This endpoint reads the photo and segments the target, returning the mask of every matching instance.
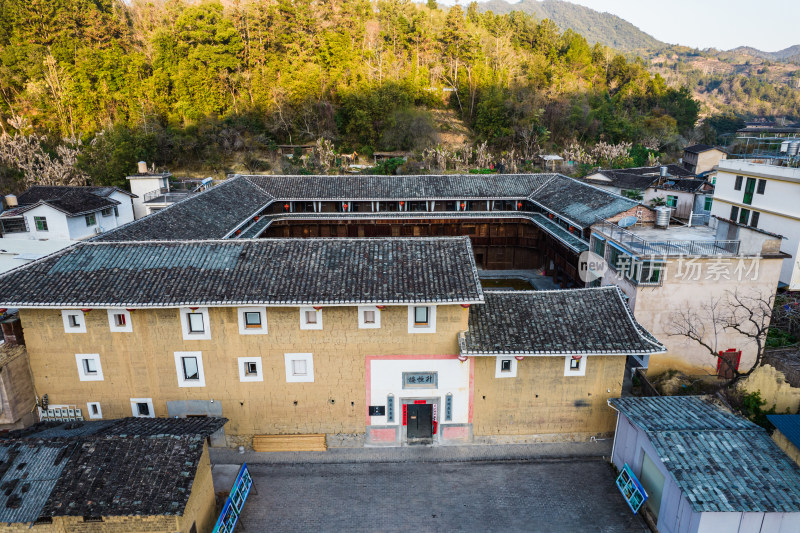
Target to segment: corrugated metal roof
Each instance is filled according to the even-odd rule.
[[[800,414],[798,415],[768,415],[767,418],[793,445],[800,449]]]

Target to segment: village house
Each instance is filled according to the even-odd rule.
[[[796,168],[771,164],[765,160],[726,160],[719,163],[712,215],[732,220],[744,225],[782,235],[784,239],[780,247],[787,255],[780,274],[780,284],[791,290],[800,290],[800,208],[800,169]]]
[[[674,396],[670,397],[632,397],[611,399],[608,404],[619,413],[612,452],[612,463],[619,471],[627,466],[639,480],[647,495],[644,507],[659,531],[665,533],[792,533],[800,530],[800,468],[776,445],[763,428],[718,407],[705,398],[693,396]]]
[[[704,177],[709,176],[721,160],[727,159],[727,153],[718,148],[702,144],[697,144],[685,148],[681,162],[684,167],[691,173],[699,177]]]
[[[4,239],[75,241],[84,240],[98,234],[118,227],[134,220],[132,202],[136,195],[115,187],[33,186],[17,197],[12,195],[5,197],[8,209],[0,214],[0,231]]]
[[[541,292],[483,293],[468,237],[451,238],[269,239],[82,243],[0,277],[1,304],[20,308],[37,396],[47,395],[50,409],[81,411],[87,418],[223,416],[230,420],[225,430],[227,444],[250,446],[254,435],[319,433],[356,443],[377,444],[488,442],[499,436],[521,440],[580,438],[609,434],[614,422],[603,411],[604,400],[621,393],[627,355],[644,358],[665,348],[635,321],[616,287]]]
[[[607,270],[598,272],[594,284],[618,286],[623,292],[636,319],[667,347],[667,353],[637,362],[654,375],[673,368],[691,375],[720,373],[722,377],[727,376],[728,368],[719,364],[719,358],[697,342],[684,335],[687,317],[693,323],[703,323],[704,341],[731,359],[735,368],[749,369],[756,357],[756,344],[746,335],[712,324],[708,306],[715,305],[717,315],[733,311],[728,300],[733,296],[770,301],[776,293],[779,273],[786,255],[780,251],[781,236],[725,220],[713,218],[711,226],[695,226],[671,225],[667,217],[655,223],[639,223],[633,219],[621,222],[624,227],[609,221],[600,221],[592,227],[591,251],[604,261]]]
[[[126,418],[118,420],[91,422],[41,423],[26,429],[8,433],[0,441],[0,483],[4,489],[0,496],[0,531],[39,531],[48,533],[95,532],[99,533],[144,531],[158,533],[194,533],[212,531],[215,518],[215,497],[207,441],[209,435],[220,430],[226,420],[218,418],[159,419]]]

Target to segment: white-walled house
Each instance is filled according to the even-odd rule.
[[[785,259],[780,276],[780,282],[791,290],[800,290],[800,263],[797,259],[800,255],[800,168],[795,168],[772,165],[763,160],[724,160],[719,163],[712,210],[712,215],[724,219],[729,219],[744,225],[761,229],[784,236],[780,250],[793,257]]]
[[[648,493],[643,507],[653,518],[660,533],[795,533],[800,530],[800,468],[776,445],[763,428],[718,407],[705,398],[696,396],[610,398],[609,405],[619,413],[612,451],[612,462],[621,471],[626,463]]]
[[[18,205],[9,205],[9,209],[0,214],[0,230],[4,239],[49,240],[74,241],[83,240],[133,221],[133,208],[132,199],[137,196],[115,187],[33,186],[15,199]]]

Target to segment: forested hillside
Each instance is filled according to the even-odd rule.
[[[513,149],[529,159],[544,148],[558,150],[576,141],[588,146],[598,141],[644,143],[655,148],[665,148],[693,129],[699,108],[686,89],[669,88],[661,77],[650,75],[642,61],[631,62],[600,45],[592,46],[574,31],[559,32],[555,23],[515,11],[505,16],[479,12],[477,4],[444,10],[403,0],[230,0],[226,2],[175,0],[0,0],[0,114],[5,139],[33,135],[51,159],[58,159],[57,146],[72,148],[78,170],[97,183],[118,183],[140,158],[164,166],[225,171],[234,159],[252,170],[260,170],[257,155],[284,143],[312,142],[321,137],[332,140],[337,151],[418,150],[438,144],[441,127],[433,118],[442,109],[454,114],[471,129],[473,142],[484,142],[495,152]],[[7,180],[19,174],[20,165],[4,151],[2,173]]]

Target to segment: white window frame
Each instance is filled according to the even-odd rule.
[[[358,306],[358,321],[359,329],[379,329],[381,326],[381,311],[378,307],[374,306]],[[374,323],[369,323],[365,322],[365,312],[372,311],[375,313],[375,319]]]
[[[182,308],[179,310],[182,330],[184,340],[211,340],[211,326],[209,318],[209,311],[207,307],[199,307],[194,310],[190,308]],[[189,326],[189,313],[200,313],[203,318],[204,332],[191,332]]]
[[[202,356],[202,352],[198,351],[186,352],[180,351],[182,352],[174,352],[178,384],[179,387],[205,387],[205,379]],[[194,357],[197,359],[198,373],[198,380],[187,380],[184,375],[183,361],[181,360],[185,357]]]
[[[512,356],[496,356],[496,365],[495,378],[512,378],[517,377],[518,362],[516,358]],[[502,361],[509,360],[511,361],[510,370],[508,371],[502,371]]]
[[[79,381],[103,381],[104,379],[102,367],[99,354],[75,354],[79,377]],[[91,360],[95,363],[97,370],[95,374],[87,374],[84,367],[84,360]]]
[[[573,356],[570,355],[565,357],[565,365],[564,376],[585,376],[588,357],[586,355],[582,355],[580,359],[580,366],[578,370],[573,370],[571,367],[571,363]]]
[[[323,324],[322,309],[316,309],[313,307],[300,307],[300,330],[323,330]],[[306,319],[306,312],[316,312],[317,323],[308,323]]]
[[[432,305],[412,305],[408,307],[408,333],[412,334],[419,333],[436,333],[436,306]],[[428,307],[428,325],[417,325],[415,321],[415,307]]]
[[[313,355],[310,353],[285,353],[285,363],[286,381],[289,383],[303,383],[314,382],[314,376]],[[293,368],[293,362],[298,360],[304,360],[306,363],[306,375],[294,375]]]
[[[61,310],[65,333],[86,333],[86,320],[85,313],[80,310]],[[71,326],[69,316],[77,316],[79,325],[75,327]]]
[[[111,309],[107,310],[110,329],[113,332],[132,332],[131,313],[125,309]],[[120,326],[116,325],[115,315],[119,314],[125,315],[125,326]]]
[[[263,382],[262,357],[239,357],[238,360],[239,376],[240,382]],[[255,363],[256,365],[257,375],[248,375],[246,371],[246,365],[249,363]]]
[[[267,317],[267,311],[266,307],[240,307],[237,309],[239,328],[239,332],[241,335],[264,334],[268,334]],[[261,318],[261,323],[260,327],[247,327],[246,320],[246,313],[259,313]]]
[[[153,404],[152,398],[130,398],[131,407],[132,411],[132,416],[138,418],[155,418],[155,412]],[[137,403],[147,403],[150,414],[148,415],[142,415],[138,414]]]
[[[87,405],[88,419],[103,419],[102,413],[102,409],[100,403],[100,402],[88,402]],[[97,415],[93,414],[92,409],[93,405],[97,407]]]

